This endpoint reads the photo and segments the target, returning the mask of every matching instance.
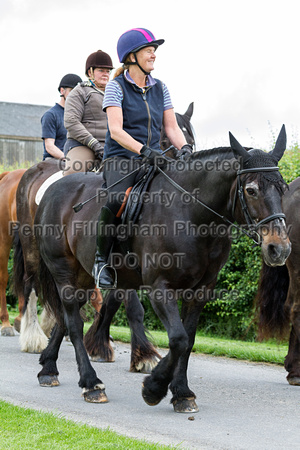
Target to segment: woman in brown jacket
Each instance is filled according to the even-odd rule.
[[[100,50],[88,56],[86,63],[86,74],[89,80],[78,84],[69,95],[65,106],[64,123],[67,130],[67,140],[64,147],[64,153],[66,157],[66,166],[64,170],[64,175],[67,175],[78,172],[84,172],[92,170],[96,161],[102,159],[104,145],[107,128],[107,119],[106,114],[102,109],[102,105],[105,88],[109,80],[110,74],[113,67],[111,58],[108,54]]]

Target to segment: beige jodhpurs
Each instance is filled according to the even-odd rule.
[[[89,148],[85,146],[80,146],[72,148],[67,154],[66,157],[66,164],[63,175],[66,176],[73,173],[84,172],[91,171],[94,167],[95,155],[93,151]]]

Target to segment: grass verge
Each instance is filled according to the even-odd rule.
[[[108,449],[135,449],[139,450],[170,449],[175,447],[166,446],[158,444],[152,444],[143,440],[138,440],[122,436],[112,431],[108,428],[102,429],[95,428],[87,425],[76,423],[51,413],[46,413],[12,405],[4,401],[0,401],[0,449],[28,450],[45,450],[51,448],[51,450]]]
[[[285,357],[288,351],[288,343],[278,343],[274,341],[261,342],[254,342],[238,341],[215,337],[209,337],[197,332],[193,352],[198,353],[210,354],[216,356],[221,356],[257,362],[272,363],[283,365]],[[130,329],[126,327],[121,327],[111,326],[110,332],[114,339],[123,342],[130,342]],[[151,341],[157,346],[163,348],[168,348],[168,342],[167,333],[162,331],[150,331]],[[86,329],[88,329],[89,325],[85,323]]]
[[[195,339],[195,343],[193,348],[193,352],[207,354],[257,362],[271,363],[276,364],[283,365],[285,357],[288,351],[288,342],[279,343],[275,341],[255,342],[240,341],[204,335],[203,333],[198,332]],[[110,332],[114,339],[121,342],[130,343],[131,335],[129,327],[111,326]],[[149,334],[150,340],[157,346],[163,348],[168,348],[168,339],[166,331],[156,331],[152,330]],[[17,310],[11,310],[9,313],[11,324],[18,314]],[[84,324],[84,332],[85,334],[91,325],[90,321]]]

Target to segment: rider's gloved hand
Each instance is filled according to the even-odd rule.
[[[104,149],[101,145],[99,141],[95,143],[92,149],[95,155],[95,158],[101,160],[103,159],[103,155]]]
[[[185,146],[184,144],[180,150],[179,149],[176,155],[177,159],[185,160],[192,152],[193,150],[191,145],[189,144],[185,144]]]
[[[166,160],[160,151],[153,149],[144,145],[140,151],[140,155],[145,159],[147,163],[153,166],[155,165],[159,167],[163,167],[165,166],[167,161]]]

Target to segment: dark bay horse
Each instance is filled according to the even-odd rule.
[[[270,265],[283,265],[291,250],[281,206],[281,199],[285,185],[277,166],[286,146],[286,134],[283,126],[274,148],[270,153],[254,149],[248,152],[230,135],[231,147],[196,152],[184,161],[170,161],[164,171],[159,171],[148,187],[148,196],[152,201],[144,202],[137,222],[130,227],[130,223],[126,224],[127,243],[122,242],[122,229],[116,231],[119,237],[111,256],[119,258],[117,270],[118,288],[116,292],[120,299],[127,301],[132,290],[146,290],[154,309],[167,330],[169,341],[169,352],[143,381],[142,394],[146,404],[155,405],[166,396],[169,386],[173,396],[171,401],[176,412],[189,412],[198,410],[195,400],[196,396],[188,386],[187,369],[190,353],[193,346],[199,315],[215,286],[218,274],[228,257],[231,245],[230,232],[234,220],[243,226],[246,221],[250,228],[249,232],[260,245],[265,262]],[[102,174],[73,174],[58,181],[48,188],[37,210],[35,220],[35,233],[41,257],[40,266],[40,279],[44,300],[55,314],[57,321],[47,347],[41,354],[40,361],[42,369],[38,375],[40,386],[58,386],[57,360],[60,346],[66,329],[74,346],[79,373],[79,385],[83,390],[84,399],[89,402],[107,402],[105,387],[92,367],[83,343],[83,323],[79,312],[80,308],[89,298],[94,286],[92,271],[96,246],[96,227],[99,211],[103,203],[101,199]],[[98,189],[98,195],[76,213],[72,207],[95,195]],[[177,304],[178,298],[182,299],[181,318]]]
[[[193,114],[194,107],[194,103],[192,101],[184,114],[175,113],[178,125],[184,134],[188,144],[192,145],[195,149],[196,145],[195,134],[193,127],[191,123],[191,118]],[[170,141],[166,135],[165,131],[163,126],[161,132],[160,145],[162,150],[164,151],[169,148],[171,144]]]
[[[259,311],[259,322],[260,338],[267,338],[273,337],[282,338],[289,335],[289,347],[288,354],[285,359],[285,368],[288,372],[287,379],[290,384],[300,386],[300,177],[289,183],[289,189],[284,195],[282,201],[282,207],[286,216],[286,220],[289,230],[289,237],[292,244],[292,251],[284,266],[280,267],[269,267],[263,264],[257,297],[257,307]]]
[[[43,315],[42,329],[38,321],[36,305],[39,288],[39,282],[37,277],[39,256],[34,237],[28,230],[33,228],[33,222],[37,206],[35,200],[36,195],[40,187],[49,177],[62,169],[61,163],[54,159],[36,164],[25,173],[21,181],[17,194],[17,220],[16,228],[21,230],[20,239],[15,248],[14,273],[15,277],[14,282],[17,293],[21,295],[24,291],[26,308],[22,322],[20,341],[22,351],[39,353],[47,346],[48,338],[44,332],[46,328],[50,330],[53,323],[48,316]],[[130,294],[130,301],[125,302],[127,316],[132,332],[132,348],[130,370],[149,373],[156,364],[160,357],[152,344],[147,338],[143,326],[144,311],[135,291]],[[110,319],[121,305],[114,297],[115,293],[111,292],[107,295],[102,315],[98,314],[94,324],[85,336],[85,346],[90,356],[93,361],[110,362],[114,361],[114,351],[110,343],[108,315]],[[175,113],[180,128],[183,132],[188,143],[195,147],[195,136],[193,128],[190,122],[193,112],[193,103],[191,103],[184,114]],[[170,148],[171,144],[166,135],[163,127],[161,134],[161,146],[163,150],[170,149],[167,155],[175,158],[176,149]],[[96,291],[97,296],[92,296],[91,303],[98,313],[102,304],[102,298],[100,292]]]
[[[8,264],[10,252],[13,242],[13,233],[10,232],[10,224],[16,220],[16,191],[20,180],[26,169],[20,169],[10,172],[4,172],[0,174],[0,240],[1,244],[0,249],[0,321],[2,322],[1,333],[2,336],[14,336],[15,334],[14,330],[9,321],[9,316],[7,308],[6,295],[6,289],[9,277],[8,270]],[[19,332],[24,300],[22,292],[18,297],[19,307],[19,313],[14,322],[15,327]]]

